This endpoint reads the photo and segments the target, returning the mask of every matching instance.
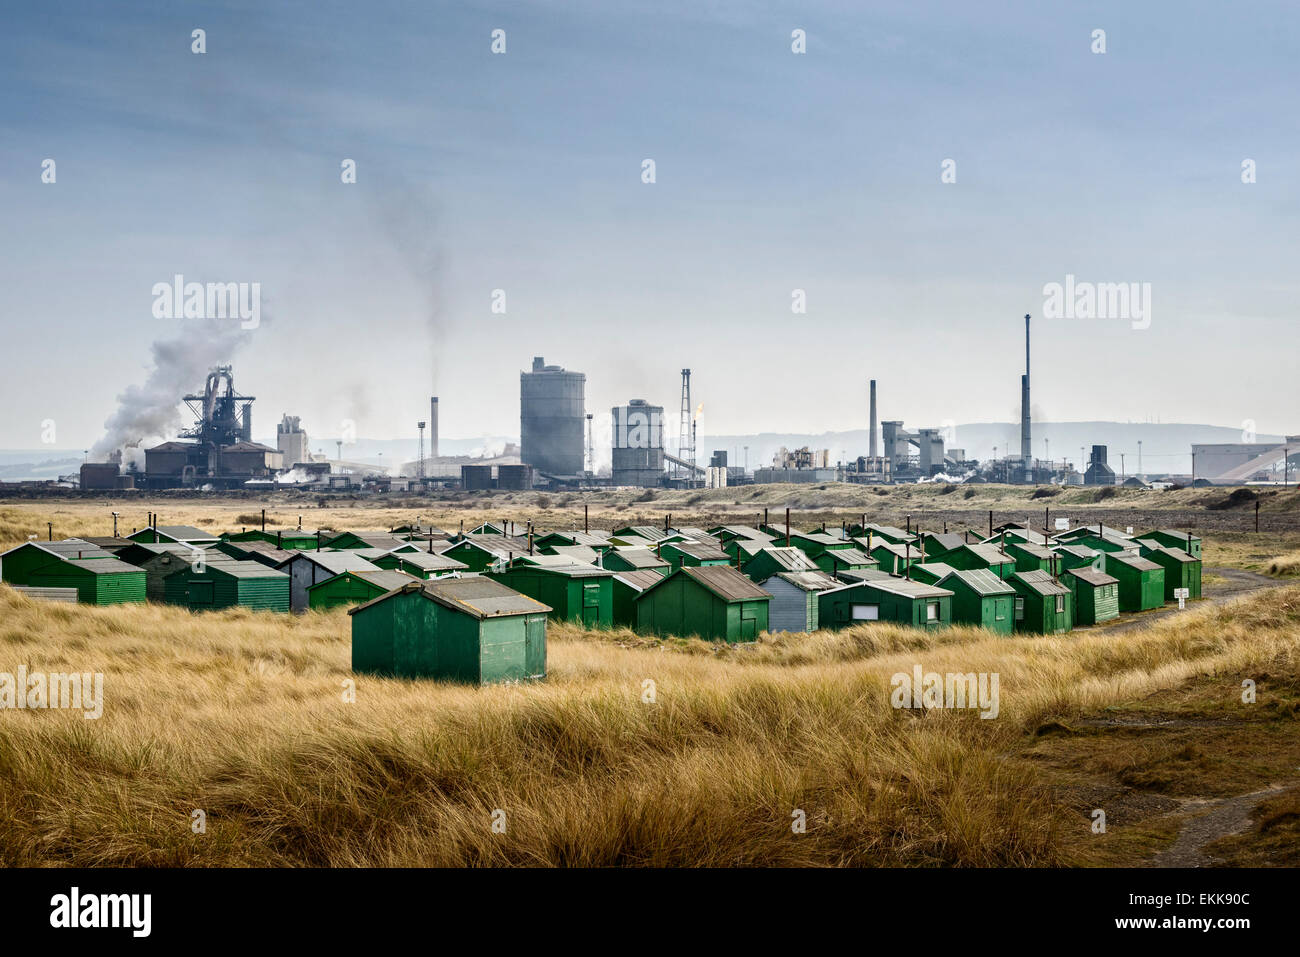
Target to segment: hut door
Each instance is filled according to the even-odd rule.
[[[583,585],[583,597],[582,620],[585,625],[594,625],[599,623],[599,608],[600,588],[599,584],[588,583]]]
[[[757,637],[756,619],[750,615],[749,617],[742,608],[740,623],[740,635],[741,639],[752,639]]]
[[[189,604],[193,606],[211,606],[214,600],[213,595],[213,583],[209,581],[190,581],[188,591]]]

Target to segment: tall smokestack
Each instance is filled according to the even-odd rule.
[[[1032,482],[1032,451],[1030,401],[1030,315],[1025,314],[1025,352],[1026,356],[1025,373],[1022,378],[1021,441],[1021,455],[1025,483]]]
[[[876,380],[871,379],[869,390],[869,413],[870,417],[869,434],[869,457],[874,458],[879,455],[878,444],[877,410],[876,393]]]
[[[430,438],[430,459],[437,459],[439,455],[439,433],[438,406],[439,400],[437,396],[433,396],[430,400],[430,416],[429,420]]]

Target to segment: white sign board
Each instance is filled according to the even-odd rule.
[[[1183,610],[1186,606],[1186,602],[1190,595],[1188,588],[1175,588],[1174,594],[1178,601],[1179,610]]]
[[[1056,530],[1069,530],[1069,522],[1068,518],[1058,518],[1055,519],[1054,525]]]

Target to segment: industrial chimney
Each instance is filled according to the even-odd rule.
[[[438,404],[439,400],[437,396],[433,396],[430,400],[430,416],[429,420],[430,440],[430,459],[435,460],[439,457],[439,426],[438,413],[439,409]]]
[[[878,442],[876,387],[876,380],[871,379],[869,389],[869,413],[870,417],[869,434],[869,445],[868,456],[873,459],[879,455]]]
[[[1021,456],[1025,483],[1030,484],[1033,480],[1033,471],[1030,404],[1030,315],[1025,314],[1025,351],[1026,355],[1025,372],[1022,378],[1021,447]]]

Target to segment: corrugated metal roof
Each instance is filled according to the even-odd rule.
[[[29,541],[9,549],[0,554],[0,558],[22,548],[34,547],[57,557],[75,557],[79,554],[83,557],[92,557],[103,558],[112,557],[112,553],[98,547],[82,539],[67,539],[56,542],[40,541]]]
[[[1032,557],[1045,560],[1050,560],[1053,554],[1050,550],[1039,545],[1026,542],[1013,542],[1009,541],[1006,546],[1008,549],[1014,548]]]
[[[1077,545],[1056,545],[1055,551],[1068,554],[1076,557],[1090,560],[1095,558],[1100,552],[1087,546]]]
[[[663,544],[662,549],[673,549],[683,554],[701,560],[722,561],[729,560],[729,555],[716,546],[697,542],[675,542]]]
[[[846,541],[842,538],[823,532],[819,530],[808,532],[792,531],[791,538],[800,538],[817,544],[826,545],[839,545]]]
[[[751,558],[756,555],[765,548],[770,547],[770,541],[736,538],[727,543],[730,546],[734,546],[739,553],[747,558]]]
[[[1069,593],[1070,589],[1056,580],[1047,572],[1040,570],[1034,570],[1015,573],[1012,578],[1018,580],[1036,592],[1042,595],[1051,595]]]
[[[878,535],[886,535],[892,537],[906,539],[915,537],[912,534],[903,529],[895,527],[873,523],[869,523],[861,530],[873,532]]]
[[[544,614],[552,610],[549,606],[489,578],[474,578],[444,579],[420,583],[422,594],[448,607],[470,613],[480,618],[526,614]]]
[[[793,546],[767,546],[762,550],[786,571],[820,571],[819,567],[801,550]]]
[[[842,565],[876,565],[877,561],[865,552],[856,548],[828,550],[822,554],[831,560],[832,568]]]
[[[770,594],[760,588],[747,577],[732,566],[722,565],[718,566],[683,566],[677,574],[686,574],[720,597],[729,602],[758,599],[770,599]]]
[[[259,541],[246,541],[248,542],[227,543],[228,546],[249,554],[255,553],[283,561],[296,555],[298,551],[282,549],[269,542]]]
[[[875,579],[863,581],[863,585],[906,597],[915,598],[934,598],[952,596],[952,592],[938,586],[925,584],[920,582],[891,576],[884,579]]]
[[[963,547],[985,561],[994,564],[1014,563],[1014,559],[995,546],[988,543],[976,544],[966,543]]]
[[[167,526],[159,526],[155,529],[161,534],[165,534],[179,540],[214,540],[219,537],[191,526],[183,525],[171,525]],[[147,527],[144,531],[155,530]]]
[[[552,546],[551,550],[559,557],[563,557],[581,564],[595,564],[599,557],[599,553],[594,549],[586,545],[573,545],[571,546]]]
[[[1184,550],[1180,548],[1169,546],[1162,546],[1157,550],[1172,556],[1182,563],[1194,563],[1199,561]]]
[[[109,536],[87,536],[84,540],[105,550],[117,551],[135,544],[137,544],[128,538]]]
[[[771,598],[770,594],[760,588],[746,576],[731,566],[721,565],[717,566],[682,566],[679,570],[668,576],[659,576],[661,581],[652,583],[644,590],[647,591],[664,583],[673,580],[679,575],[685,575],[693,579],[714,594],[728,602]]]
[[[648,526],[640,525],[638,526],[625,526],[621,531],[635,535],[653,542],[659,541],[670,536],[671,533],[666,533],[654,526]],[[613,537],[624,537],[616,531]]]
[[[919,570],[930,574],[936,576],[936,580],[943,578],[957,570],[947,564],[939,561],[931,562],[918,563],[911,566],[913,573]]]
[[[528,537],[515,537],[492,534],[477,534],[452,544],[447,550],[464,546],[473,546],[503,558],[512,554],[517,556],[528,552]]]
[[[704,529],[696,527],[682,527],[675,530],[679,534],[684,535],[694,541],[705,544],[720,545],[721,539],[711,534]]]
[[[669,563],[657,556],[653,550],[640,546],[615,547],[614,552],[623,560],[639,569],[647,569],[667,567]]]
[[[643,591],[657,583],[665,577],[655,570],[633,570],[616,572],[613,578],[639,591]]]
[[[303,551],[293,553],[276,567],[282,567],[296,560],[305,558],[317,564],[336,575],[346,571],[376,571],[381,570],[368,560],[349,551]]]
[[[1082,566],[1078,568],[1065,570],[1064,574],[1072,575],[1082,581],[1094,586],[1099,586],[1118,583],[1118,579],[1102,571],[1095,569],[1090,566]]]
[[[205,562],[209,567],[223,574],[227,574],[237,578],[288,578],[287,573],[254,561],[230,561],[228,562]]]
[[[1160,569],[1163,567],[1151,561],[1150,560],[1128,552],[1112,552],[1106,554],[1106,561],[1118,561],[1133,568],[1140,570],[1147,570]]]
[[[806,572],[781,572],[772,577],[779,578],[806,592],[821,592],[842,587],[842,583],[831,577],[821,572]]]
[[[611,545],[607,536],[594,532],[572,531],[561,531],[555,533],[573,541],[574,545],[578,546],[597,547],[595,546],[605,547]]]
[[[611,577],[615,572],[609,569],[599,568],[593,565],[579,563],[566,559],[562,556],[527,556],[522,559],[517,558],[515,563],[530,563],[539,558],[545,560],[532,566],[542,572],[565,576],[571,578],[590,578]],[[547,559],[559,559],[555,562],[545,561]]]
[[[946,550],[951,550],[959,547],[965,543],[965,539],[960,535],[956,533],[937,533],[924,535],[924,542],[936,542]]]
[[[440,554],[423,552],[393,553],[393,557],[423,569],[436,571],[451,570],[465,570],[468,566],[449,557]]]
[[[85,558],[65,557],[61,560],[66,563],[90,572],[95,575],[134,572],[144,573],[141,568],[114,558]],[[49,568],[54,567],[53,563],[36,571],[43,572]]]
[[[552,611],[551,607],[522,594],[495,580],[481,576],[469,576],[458,578],[448,578],[425,581],[410,581],[366,603],[350,608],[347,612],[352,615],[402,593],[416,593],[445,607],[468,614],[478,619],[526,614],[544,614]]]
[[[916,545],[907,543],[899,544],[883,540],[873,543],[872,552],[879,549],[883,549],[897,556],[905,559],[910,558],[914,560],[922,559],[924,555]]]
[[[355,577],[363,579],[387,590],[391,591],[413,581],[420,581],[415,576],[396,570],[378,570],[376,571],[367,571],[351,572]]]
[[[868,568],[866,569],[841,569],[836,572],[836,576],[843,581],[868,581],[887,580],[897,577],[879,568]]]
[[[724,533],[740,538],[764,541],[771,541],[773,537],[756,528],[747,526],[727,525],[723,526],[716,526],[710,530],[711,534],[718,536]]]
[[[981,596],[992,596],[1002,594],[1014,594],[1014,588],[987,569],[973,569],[969,570],[954,570],[940,581],[940,585],[952,578],[957,578]]]

